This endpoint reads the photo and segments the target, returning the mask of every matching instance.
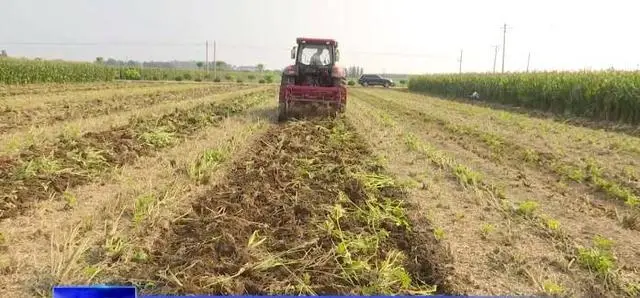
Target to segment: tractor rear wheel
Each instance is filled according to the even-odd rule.
[[[279,122],[283,122],[287,120],[287,107],[286,103],[281,102],[279,103],[278,112],[278,120]]]

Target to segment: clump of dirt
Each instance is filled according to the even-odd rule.
[[[256,92],[222,102],[203,105],[187,110],[176,110],[170,113],[154,117],[131,120],[127,125],[100,132],[89,132],[81,136],[60,135],[54,143],[41,146],[33,146],[22,152],[17,160],[0,160],[0,191],[2,195],[0,203],[0,220],[26,212],[34,202],[51,198],[64,193],[67,189],[88,183],[98,178],[103,174],[116,167],[131,163],[139,157],[149,155],[160,149],[177,144],[180,139],[184,138],[209,125],[214,125],[226,117],[242,112],[265,99],[264,92]]]
[[[448,254],[439,246],[432,233],[424,232],[430,226],[412,226],[404,213],[407,204],[402,200],[406,193],[375,164],[370,163],[371,154],[363,140],[358,137],[343,119],[290,122],[269,131],[253,145],[247,158],[237,161],[227,175],[226,180],[195,200],[190,214],[176,221],[154,244],[147,263],[117,268],[115,272],[105,273],[120,276],[114,281],[155,286],[144,290],[152,293],[287,294],[364,294],[421,293],[432,292],[431,285],[440,285],[448,274],[445,265],[450,262]]]

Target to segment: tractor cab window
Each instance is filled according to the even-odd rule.
[[[325,66],[331,64],[331,57],[329,49],[325,46],[319,45],[321,46],[315,45],[308,45],[302,48],[299,56],[299,60],[302,64],[307,65],[312,65]]]

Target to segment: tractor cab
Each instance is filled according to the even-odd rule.
[[[295,64],[288,67],[285,72],[296,75],[291,78],[296,80],[293,83],[297,85],[314,86],[320,86],[327,87],[334,86],[334,77],[336,77],[336,73],[341,71],[340,67],[336,67],[336,63],[339,59],[338,43],[335,40],[327,39],[297,38],[297,45],[291,49],[291,58],[295,60]]]

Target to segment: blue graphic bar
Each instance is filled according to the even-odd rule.
[[[124,286],[88,285],[86,286],[58,286],[53,288],[53,293],[52,298],[142,298],[286,298],[294,297],[299,298],[319,298],[317,297],[338,298],[346,297],[355,298],[394,298],[437,297],[468,297],[472,298],[479,297],[534,297],[532,296],[456,296],[444,295],[422,296],[363,296],[359,295],[345,296],[332,295],[314,296],[273,295],[230,295],[226,296],[220,295],[186,295],[182,296],[170,295],[152,295],[138,296],[136,288],[132,286]]]
[[[89,286],[58,286],[53,288],[53,298],[137,298],[137,289],[133,286],[112,286],[93,285]]]
[[[429,298],[434,297],[445,298],[460,297],[477,298],[516,297],[536,297],[534,296],[458,296],[442,295],[420,296],[369,296],[347,295],[341,296],[331,295],[309,296],[303,296],[267,295],[263,296],[245,295],[214,296],[198,295],[181,296],[161,295],[151,295],[147,296],[140,296],[140,298],[295,298],[339,298],[343,298],[347,297],[352,298],[411,298],[422,297]]]

